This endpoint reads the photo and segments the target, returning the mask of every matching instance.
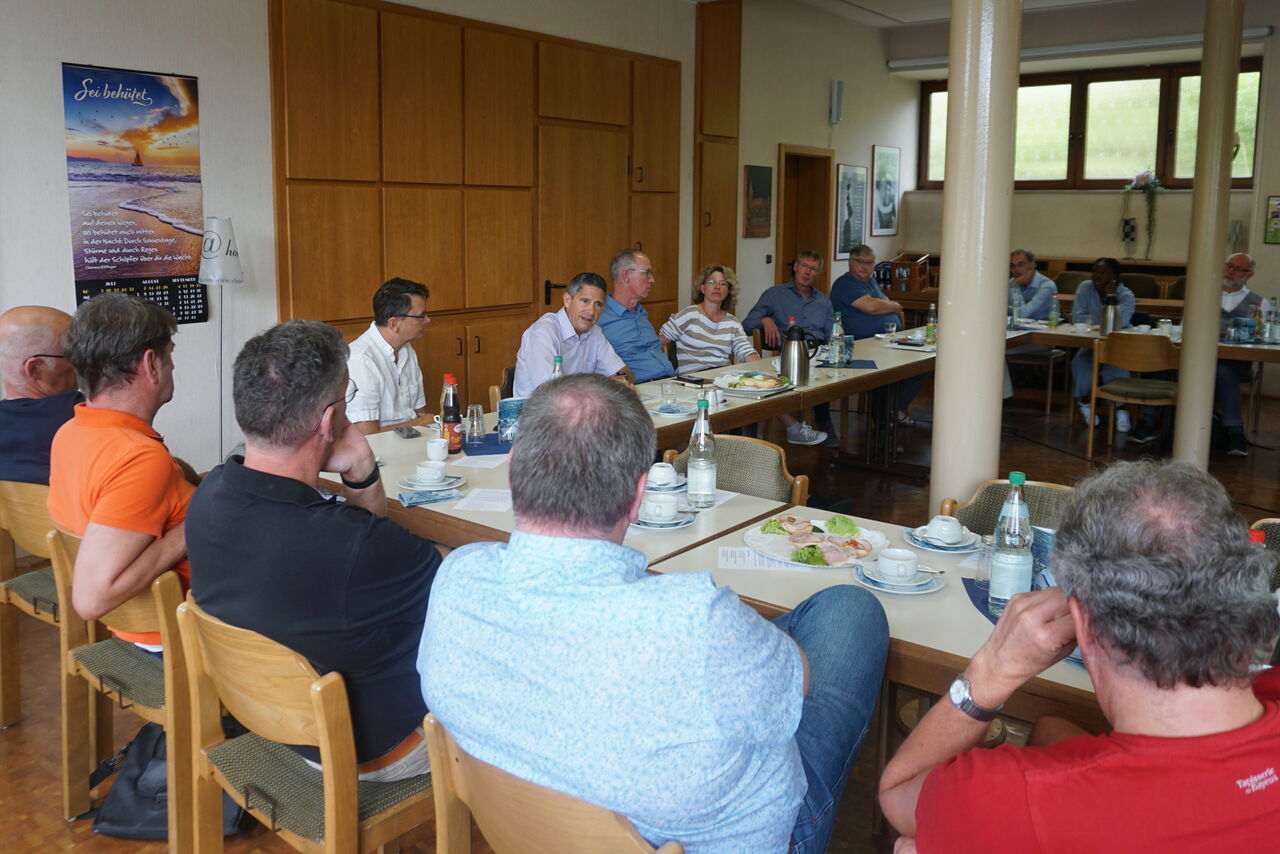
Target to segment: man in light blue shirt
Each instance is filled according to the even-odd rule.
[[[1024,249],[1015,249],[1011,254],[1010,266],[1009,301],[1011,305],[1016,288],[1022,297],[1021,319],[1047,320],[1052,306],[1052,299],[1057,290],[1056,283],[1038,271],[1035,262],[1036,254]]]
[[[599,328],[597,322],[607,298],[604,280],[596,273],[585,272],[577,275],[570,282],[564,296],[564,306],[560,311],[546,313],[524,332],[517,358],[513,389],[513,395],[519,398],[528,397],[538,385],[550,378],[555,356],[561,356],[563,374],[596,373],[607,376],[618,376],[625,366]]]
[[[637,383],[674,375],[675,371],[640,301],[648,297],[654,283],[652,264],[647,255],[636,250],[622,250],[613,257],[610,268],[614,291],[606,300],[599,326],[614,350],[632,371]]]
[[[845,781],[872,714],[887,650],[887,626],[882,608],[868,591],[845,584],[822,590],[771,624],[715,582],[709,571],[648,575],[644,554],[621,545],[629,524],[637,518],[655,448],[653,422],[632,390],[594,374],[577,374],[542,384],[525,404],[509,466],[516,527],[508,543],[478,543],[456,550],[435,578],[418,660],[425,702],[464,750],[515,775],[621,813],[655,846],[676,839],[691,854],[804,854],[825,852]]]

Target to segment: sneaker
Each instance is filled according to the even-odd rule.
[[[1226,427],[1227,435],[1226,439],[1228,448],[1227,453],[1232,456],[1245,457],[1249,455],[1249,442],[1244,436],[1242,428],[1238,427]]]
[[[1090,405],[1082,403],[1079,405],[1080,411],[1087,426],[1090,423]],[[1092,421],[1093,426],[1097,426],[1101,420],[1095,416]]]
[[[815,429],[806,423],[797,421],[786,429],[788,443],[796,445],[811,446],[821,444],[828,438],[826,433]]]
[[[1138,423],[1131,431],[1128,437],[1128,441],[1137,444],[1145,444],[1154,441],[1157,437],[1157,432],[1154,426],[1149,424],[1145,423],[1140,419]]]
[[[1126,433],[1130,432],[1131,423],[1129,413],[1124,409],[1118,409],[1116,412],[1116,430],[1120,433]]]
[[[826,431],[826,438],[821,443],[824,447],[840,449],[841,445],[841,438],[837,432],[833,429]]]

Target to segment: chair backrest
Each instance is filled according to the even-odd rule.
[[[497,854],[651,854],[655,850],[622,815],[555,790],[531,783],[478,759],[460,748],[445,728],[429,713],[423,721],[432,770],[437,828],[437,854],[457,854],[470,851],[469,816],[473,815],[487,842]],[[682,854],[683,846],[670,841],[657,850],[658,854]]]
[[[50,558],[47,535],[54,527],[49,515],[46,502],[48,493],[48,485],[0,481],[0,535],[6,532],[17,546],[34,555]],[[12,547],[7,552],[12,556]]]
[[[1178,354],[1169,337],[1162,335],[1127,332],[1115,332],[1096,342],[1095,363],[1109,365],[1126,370],[1143,373],[1164,370],[1176,370],[1179,366]]]
[[[500,384],[489,386],[490,400],[490,410],[496,412],[498,408],[498,401],[514,396],[514,384],[515,366],[504,367]]]
[[[1060,294],[1074,294],[1081,282],[1091,279],[1090,273],[1081,271],[1063,271],[1054,279],[1057,290]]]
[[[1185,300],[1186,275],[1176,277],[1169,285],[1167,291],[1167,299]]]
[[[78,560],[82,538],[57,526],[49,536],[55,583],[61,603],[73,603],[72,592],[75,566]],[[138,595],[118,606],[97,621],[114,628],[133,633],[166,632],[151,596]]]
[[[785,452],[780,446],[763,440],[727,434],[716,434],[717,484],[719,488],[767,499],[799,505],[806,504],[808,496],[808,475],[791,475],[786,466]],[[674,465],[678,472],[686,472],[688,449],[679,453],[671,449],[664,453],[664,460]]]
[[[1266,549],[1280,553],[1280,518],[1264,518],[1253,523],[1251,527],[1264,532],[1265,538],[1264,542]],[[1273,569],[1270,581],[1270,587],[1273,592],[1280,590],[1280,560]]]
[[[1132,291],[1137,298],[1148,299],[1160,298],[1160,286],[1158,281],[1153,275],[1127,272],[1120,275],[1121,282]]]
[[[957,517],[965,527],[976,534],[985,535],[994,533],[1001,509],[1010,489],[1008,480],[993,479],[983,483],[968,502],[959,505],[954,499],[943,499],[941,513]],[[1030,520],[1033,525],[1056,530],[1062,507],[1075,491],[1073,487],[1053,483],[1029,481],[1023,485],[1023,496],[1027,503]]]

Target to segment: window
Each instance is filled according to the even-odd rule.
[[[1154,169],[1166,187],[1190,187],[1194,169],[1200,86],[1199,67],[1193,64],[1023,76],[1018,92],[1013,175],[1019,188],[1120,188],[1142,170]],[[923,84],[921,100],[921,137],[926,156],[921,158],[919,184],[923,188],[941,188],[945,170],[947,96],[945,80]],[[1240,143],[1232,163],[1233,187],[1251,187],[1257,119],[1260,61],[1246,58],[1238,79],[1236,125]]]

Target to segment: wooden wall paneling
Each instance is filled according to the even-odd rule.
[[[631,246],[645,252],[651,260],[655,281],[649,300],[683,300],[689,292],[688,282],[682,282],[678,266],[679,252],[679,217],[678,196],[673,193],[631,193]]]
[[[680,107],[681,103],[680,66],[636,60],[632,64],[632,189],[636,191],[659,192],[675,192],[679,189],[680,169]]]
[[[532,191],[524,189],[500,189],[467,187],[464,192],[466,297],[466,308],[474,308],[531,303],[534,297],[533,220]]]
[[[627,134],[599,128],[546,125],[539,128],[538,253],[538,284],[546,279],[566,284],[572,276],[584,271],[594,271],[608,279],[608,264],[613,254],[628,245],[628,179],[626,169]]]
[[[467,325],[468,374],[466,387],[462,393],[467,404],[480,404],[489,410],[489,386],[500,384],[503,371],[506,367],[515,365],[522,334],[532,321],[526,316],[476,320]]]
[[[381,13],[382,178],[390,182],[461,183],[463,173],[463,129],[462,28],[456,25],[417,16],[385,12]]]
[[[464,35],[465,127],[465,181],[470,184],[532,186],[534,155],[534,43],[531,39],[480,29],[467,28]]]
[[[539,47],[539,112],[541,116],[626,126],[629,119],[629,60],[618,55],[556,43],[540,42]]]
[[[377,11],[329,0],[284,0],[283,25],[284,104],[286,135],[286,173],[288,177],[357,180],[377,180],[379,173],[378,84],[378,46]]]
[[[443,373],[454,373],[465,387],[467,376],[467,327],[465,319],[457,318],[433,319],[422,338],[413,344],[423,376],[427,407],[430,412],[439,415]],[[431,308],[430,301],[427,308],[430,314]]]
[[[651,298],[644,301],[643,306],[656,333],[669,317],[684,306],[690,303],[686,300],[663,300],[655,301]]]
[[[697,212],[698,249],[697,270],[708,264],[719,264],[736,268],[738,189],[738,143],[706,140],[697,143],[701,162],[699,195],[702,209]]]
[[[446,187],[401,187],[383,188],[384,248],[386,278],[401,276],[427,285],[429,292],[428,310],[441,311],[462,308],[465,304],[462,248],[463,218],[461,189]]]
[[[371,297],[383,280],[378,188],[374,186],[291,183],[287,188],[291,306],[282,316],[334,321],[372,316]]]
[[[739,133],[740,66],[741,54],[741,0],[718,0],[701,3],[697,6],[698,26],[697,46],[698,104],[697,130],[701,133],[736,138]]]

